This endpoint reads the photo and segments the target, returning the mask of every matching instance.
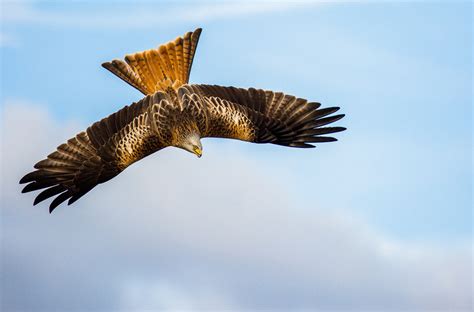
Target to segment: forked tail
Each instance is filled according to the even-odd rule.
[[[202,29],[198,28],[193,32],[188,32],[184,35],[157,48],[131,54],[125,56],[125,61],[119,60],[115,60],[103,63],[102,66],[144,94],[152,94],[160,90],[164,91],[171,87],[176,90],[182,85],[188,83],[193,60],[198,42]]]

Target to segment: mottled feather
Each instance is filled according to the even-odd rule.
[[[231,138],[258,143],[272,143],[280,145],[295,147],[315,147],[305,143],[327,142],[333,139],[314,139],[321,134],[328,134],[343,131],[344,127],[318,128],[324,125],[335,121],[343,117],[343,114],[322,118],[337,111],[339,107],[332,107],[320,109],[320,104],[278,92],[268,91],[252,88],[246,89],[231,87],[224,87],[213,85],[185,85],[177,92],[182,95],[187,94],[199,94],[201,104],[207,112],[209,122],[212,126],[201,130],[203,137],[212,137]]]
[[[93,124],[85,131],[80,133],[60,146],[45,159],[40,161],[34,166],[37,170],[29,173],[22,178],[20,183],[28,183],[23,190],[23,192],[46,189],[35,198],[35,205],[51,196],[60,195],[50,204],[50,212],[62,202],[69,199],[69,204],[75,201],[97,185],[109,180],[118,174],[131,164],[166,146],[165,142],[152,131],[152,123],[149,117],[149,109],[154,105],[158,105],[169,100],[169,96],[161,91],[146,97],[140,101],[127,106],[115,113]]]

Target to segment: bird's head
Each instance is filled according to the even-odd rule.
[[[202,145],[200,141],[200,135],[196,132],[192,132],[185,136],[184,136],[182,140],[180,140],[176,146],[192,153],[196,155],[200,158],[202,155]]]

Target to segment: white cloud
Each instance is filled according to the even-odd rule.
[[[26,103],[11,102],[4,105],[2,161],[2,288],[4,310],[115,310],[159,310],[260,309],[427,310],[468,310],[472,308],[471,261],[471,246],[432,246],[411,242],[397,242],[375,231],[364,221],[347,214],[331,212],[331,207],[318,207],[318,200],[297,198],[306,195],[288,192],[288,185],[298,183],[290,173],[283,181],[277,168],[285,163],[267,165],[239,147],[246,143],[206,140],[204,157],[199,159],[177,149],[167,149],[136,163],[116,178],[98,187],[71,207],[60,207],[50,216],[44,203],[32,208],[33,194],[20,194],[19,178],[30,169],[32,164],[46,155],[57,145],[81,128],[76,123],[60,124],[39,107]],[[306,202],[305,208],[294,203]],[[319,194],[321,198],[335,194]]]
[[[313,6],[323,2],[305,1],[290,2],[286,1],[274,2],[270,1],[212,2],[199,3],[195,2],[184,2],[176,5],[157,5],[152,2],[145,2],[138,5],[124,2],[105,5],[99,10],[87,11],[75,10],[78,6],[71,5],[68,9],[52,10],[39,9],[33,2],[21,1],[19,2],[7,2],[4,6],[3,22],[8,23],[26,23],[86,28],[93,28],[102,27],[118,29],[143,28],[162,26],[179,23],[200,23],[218,19],[235,18],[241,16],[274,12]],[[87,9],[87,5],[83,7]]]

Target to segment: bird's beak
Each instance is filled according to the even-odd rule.
[[[202,155],[202,150],[200,148],[196,147],[193,149],[194,152],[197,156],[199,159]]]

